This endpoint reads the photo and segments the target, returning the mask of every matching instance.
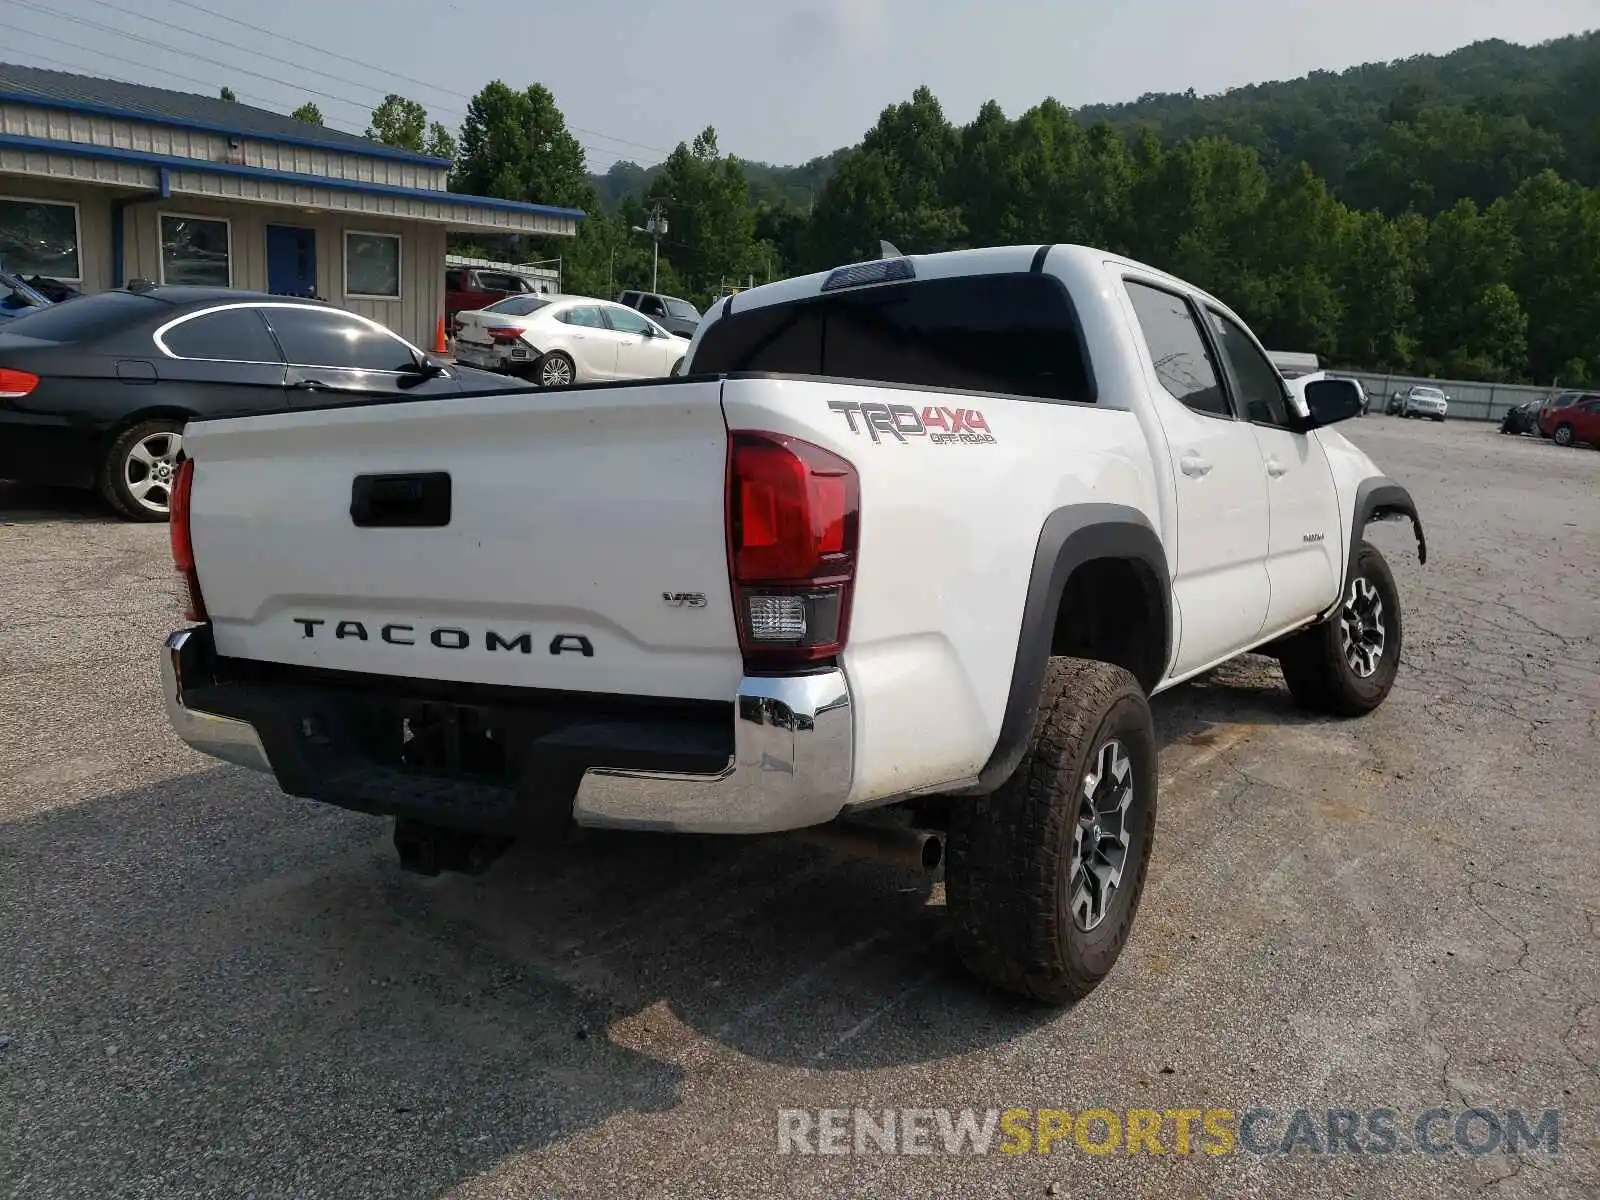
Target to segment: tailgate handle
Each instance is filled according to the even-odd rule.
[[[451,476],[446,472],[356,476],[353,485],[350,512],[353,523],[358,527],[443,527],[449,525],[451,517]]]

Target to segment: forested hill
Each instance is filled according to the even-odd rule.
[[[841,159],[849,152],[846,148],[795,167],[780,166],[740,159],[748,184],[751,203],[806,212]],[[630,161],[618,161],[603,175],[591,175],[590,179],[604,211],[615,211],[625,197],[644,195],[661,170],[659,166],[646,168]]]
[[[1320,71],[1292,81],[1257,84],[1202,98],[1193,93],[1149,94],[1129,103],[1082,107],[1076,114],[1085,124],[1105,120],[1130,132],[1150,127],[1166,142],[1216,135],[1255,148],[1267,164],[1304,159],[1350,206],[1396,212],[1412,207],[1430,213],[1464,196],[1484,205],[1545,166],[1588,186],[1600,185],[1600,31],[1530,47],[1495,40],[1476,43],[1449,54],[1362,65],[1340,72]]]
[[[1600,185],[1600,31],[1528,47],[1486,40],[1448,54],[1361,65],[1340,72],[1320,71],[1299,79],[1246,86],[1208,97],[1187,93],[1149,94],[1127,103],[1082,107],[1074,115],[1087,126],[1105,120],[1132,136],[1148,127],[1167,143],[1215,135],[1256,149],[1268,166],[1304,159],[1350,207],[1396,213],[1412,208],[1430,214],[1465,196],[1485,205],[1546,166],[1586,186]],[[841,150],[794,168],[744,161],[753,203],[806,210],[847,151]],[[613,211],[624,197],[644,195],[659,169],[621,162],[591,180],[605,210]]]

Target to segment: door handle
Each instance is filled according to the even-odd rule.
[[[326,390],[327,385],[318,380],[313,380],[301,379],[292,383],[290,387],[295,390],[302,390],[311,391]]]
[[[1188,452],[1180,460],[1180,468],[1185,475],[1196,478],[1205,477],[1212,469],[1212,462],[1193,452]]]
[[[1280,478],[1287,474],[1289,469],[1281,463],[1275,458],[1269,458],[1266,463],[1266,470],[1269,476],[1275,479]]]

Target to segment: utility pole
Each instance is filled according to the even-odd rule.
[[[668,231],[668,223],[658,203],[652,210],[645,226],[632,226],[633,232],[648,234],[653,239],[652,293],[658,290],[659,264],[659,241]]]

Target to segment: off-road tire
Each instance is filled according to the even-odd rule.
[[[1377,708],[1391,691],[1398,671],[1403,641],[1403,623],[1398,590],[1388,564],[1376,547],[1363,541],[1356,556],[1354,575],[1346,582],[1339,608],[1327,619],[1285,641],[1278,654],[1284,678],[1297,704],[1308,711],[1344,717],[1363,716]],[[1362,679],[1348,659],[1340,636],[1344,613],[1359,579],[1371,582],[1382,602],[1385,641],[1373,675]]]
[[[140,443],[156,434],[182,434],[184,422],[159,418],[139,422],[124,430],[107,449],[98,477],[98,489],[105,500],[120,516],[131,521],[154,523],[168,520],[167,512],[154,511],[137,500],[129,489],[126,477],[128,455]]]
[[[1010,779],[991,795],[953,800],[947,841],[946,894],[956,951],[968,970],[990,985],[1046,1003],[1061,1004],[1086,996],[1109,972],[1129,937],[1144,885],[1153,844],[1157,802],[1157,760],[1150,709],[1141,686],[1128,671],[1105,663],[1058,657],[1048,663],[1030,746]],[[1112,738],[1120,742],[1132,767],[1133,795],[1125,822],[1128,840],[1121,881],[1110,894],[1103,919],[1091,930],[1080,929],[1070,908],[1073,882],[1070,874],[1085,775],[1095,770],[1102,749]]]

